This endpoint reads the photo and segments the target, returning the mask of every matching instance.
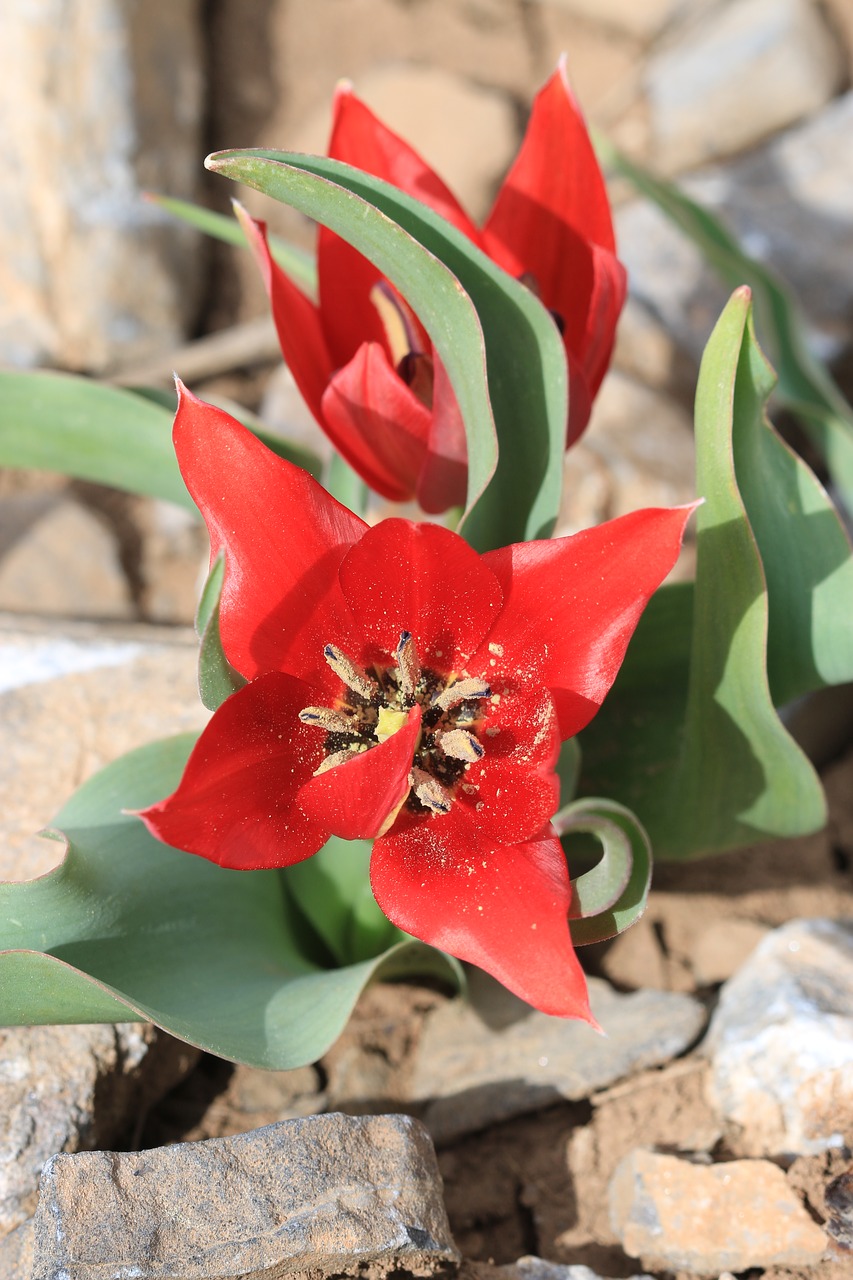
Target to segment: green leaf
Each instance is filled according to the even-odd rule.
[[[175,405],[174,393],[152,388],[120,388],[75,375],[41,371],[12,372],[0,371],[0,466],[48,470],[169,501],[198,514],[180,474],[171,442]],[[322,464],[312,453],[263,428],[254,416],[237,408],[236,415],[275,453],[319,476]]]
[[[562,809],[552,821],[565,846],[571,867],[573,857],[571,837],[583,833],[592,836],[600,847],[601,855],[593,867],[572,881],[573,899],[569,922],[573,943],[583,945],[606,940],[625,930],[641,916],[646,906],[651,878],[651,847],[647,834],[632,812],[620,804],[604,799],[584,798]]]
[[[657,178],[622,155],[601,137],[596,137],[596,146],[605,163],[628,179],[642,193],[660,208],[699,248],[710,264],[733,289],[746,283],[753,293],[760,337],[779,376],[776,398],[800,419],[824,458],[829,472],[843,494],[848,510],[853,511],[853,412],[825,367],[810,350],[806,337],[806,328],[797,300],[789,288],[768,267],[745,252],[723,223],[673,184]]]
[[[200,638],[198,673],[199,690],[202,703],[207,709],[214,711],[234,692],[246,684],[246,680],[228,661],[222,645],[219,626],[221,593],[225,574],[225,554],[218,556],[211,569],[202,592],[196,618],[196,629]]]
[[[549,536],[559,507],[567,415],[567,371],[562,341],[552,319],[530,291],[498,268],[460,232],[423,205],[384,182],[340,162],[318,157],[255,150],[218,153],[207,160],[208,167],[288,204],[332,229],[359,250],[397,287],[422,320],[448,372],[461,409],[467,435],[469,470],[466,516],[460,531],[480,551],[514,541]]]
[[[771,693],[778,706],[819,687],[853,680],[853,548],[836,510],[810,468],[780,438],[764,414],[764,407],[776,381],[755,340],[751,316],[748,312],[744,356],[750,369],[738,378],[737,422],[733,438],[733,461],[737,484],[759,551],[766,579],[769,606],[767,660]]]
[[[751,328],[749,291],[739,290],[729,302],[705,351],[697,394],[697,491],[707,499],[698,512],[696,588],[670,588],[654,597],[632,643],[624,668],[601,712],[583,734],[585,786],[629,804],[649,832],[657,857],[684,857],[736,847],[770,835],[795,835],[818,829],[825,821],[825,802],[814,769],[783,726],[774,708],[767,672],[768,627],[773,628],[774,684],[785,697],[845,673],[852,659],[850,554],[826,495],[770,428],[763,411],[772,380]]]
[[[127,809],[142,808],[174,790],[193,742],[191,735],[150,745],[123,757],[82,786],[58,815],[55,823],[67,835],[68,853],[59,868],[34,881],[0,886],[0,1025],[136,1019],[152,1020],[172,1034],[226,1058],[270,1069],[287,1069],[316,1060],[338,1036],[362,988],[374,978],[428,973],[454,983],[455,970],[440,953],[417,942],[402,942],[374,960],[326,971],[307,958],[298,918],[289,906],[278,872],[234,872],[160,844]]]
[[[216,239],[245,249],[249,245],[242,230],[236,219],[207,209],[192,202],[149,192],[148,199],[180,220]],[[269,234],[269,244],[273,257],[299,287],[310,297],[316,297],[317,289],[316,266],[314,256],[274,234]]]
[[[366,840],[348,841],[333,836],[315,856],[282,871],[286,890],[306,916],[338,963],[343,964],[372,958],[407,936],[388,920],[380,910],[370,889],[369,870],[372,843]]]
[[[172,413],[152,400],[128,390],[105,385],[71,374],[31,372],[0,372],[0,465],[57,471],[79,478],[171,501],[195,512],[195,508],[181,477],[171,443]]]
[[[368,502],[368,486],[339,453],[334,453],[330,460],[325,478],[325,486],[328,492],[340,502],[362,518],[366,514]]]

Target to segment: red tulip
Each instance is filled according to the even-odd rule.
[[[141,814],[152,834],[173,846],[238,870],[289,866],[314,854],[330,837],[374,839],[370,881],[379,906],[401,929],[487,970],[528,1002],[549,1013],[590,1019],[584,980],[573,950],[567,920],[571,891],[565,858],[550,822],[558,803],[557,758],[561,740],[576,734],[595,714],[615,677],[642,608],[676,560],[689,508],[643,510],[567,538],[518,544],[480,556],[457,534],[437,525],[390,518],[371,528],[332,498],[307,474],[273,454],[235,420],[183,391],[175,424],[175,445],[184,478],[209,527],[213,557],[224,551],[227,566],[219,620],[224,653],[248,682],[223,703],[201,735],[175,793]]]
[[[315,418],[343,456],[377,493],[398,502],[416,497],[424,511],[439,512],[465,501],[466,455],[464,430],[449,380],[422,326],[404,301],[369,261],[333,232],[320,227],[318,245],[319,305],[309,301],[270,257],[263,224],[242,216],[263,270],[285,359]],[[570,410],[566,442],[573,443],[583,430],[612,353],[616,323],[625,298],[626,274],[616,257],[612,220],[605,185],[581,114],[561,64],[535,99],[525,139],[482,230],[477,228],[441,180],[406,142],[389,130],[347,86],[336,92],[329,155],[389,182],[445,217],[506,271],[527,283],[552,313],[561,330],[570,372]]]

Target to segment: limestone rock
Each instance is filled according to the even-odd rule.
[[[821,356],[830,357],[852,341],[850,323],[853,295],[853,229],[849,215],[849,193],[853,185],[853,155],[848,143],[853,129],[853,92],[846,93],[814,117],[731,162],[704,167],[679,181],[687,194],[720,216],[750,254],[765,263],[790,284],[810,327],[813,344]],[[634,199],[617,211],[616,222],[620,255],[627,266],[635,301],[658,319],[681,351],[697,362],[730,290],[705,264],[699,251],[649,202]]]
[[[45,1168],[34,1226],[33,1280],[54,1280],[63,1270],[75,1280],[101,1280],[107,1274],[132,1274],[140,1280],[162,1280],[179,1275],[185,1280],[276,1275],[299,1271],[356,1275],[372,1262],[381,1264],[384,1275],[397,1267],[415,1275],[454,1265],[459,1259],[449,1231],[434,1151],[421,1125],[407,1116],[349,1117],[333,1114],[285,1122],[237,1136],[132,1153],[99,1152],[55,1157]]]
[[[144,597],[143,606],[146,620],[156,623],[193,624],[198,600],[208,569],[208,539],[203,525],[187,511],[171,503],[149,499],[139,499],[135,505],[135,521],[142,534],[141,575],[144,582]]]
[[[668,43],[650,57],[644,76],[650,106],[655,163],[670,172],[732,154],[813,113],[826,104],[840,86],[844,73],[844,59],[817,7],[805,0],[731,0],[700,12],[697,20],[682,25]]]
[[[853,225],[850,214],[850,193],[853,188],[853,155],[848,141],[853,134],[853,90],[832,101],[824,110],[727,165],[715,166],[691,176],[685,184],[691,196],[724,212],[725,220],[749,252],[784,275],[823,342],[823,351],[828,355],[851,340],[850,314],[853,307]]]
[[[585,1265],[564,1265],[530,1255],[519,1258],[516,1263],[486,1270],[482,1265],[475,1265],[475,1273],[477,1280],[603,1280],[595,1270]],[[628,1280],[651,1280],[648,1276],[632,1276]]]
[[[563,9],[573,16],[586,19],[621,33],[626,33],[645,40],[653,39],[664,28],[689,7],[690,0],[643,0],[642,4],[634,0],[545,0],[546,5]]]
[[[739,1272],[755,1267],[815,1265],[827,1247],[826,1237],[790,1188],[781,1169],[767,1161],[742,1160],[712,1165],[695,1164],[680,1158],[639,1149],[619,1164],[610,1185],[610,1220],[628,1255],[641,1258],[646,1267],[715,1275],[724,1270]]]
[[[606,377],[594,406],[590,424],[582,439],[567,452],[564,465],[565,485],[555,536],[571,533],[648,506],[678,505],[692,501],[695,495],[695,452],[691,420],[687,411],[670,397],[643,384],[615,369]]]
[[[45,497],[21,497],[8,503],[18,511],[21,533],[0,560],[0,610],[69,617],[132,619],[135,613],[128,582],[121,565],[116,542],[111,533],[91,511],[69,497],[46,503]],[[37,518],[31,520],[31,513],[41,510]],[[11,513],[7,507],[5,518],[9,520]]]
[[[698,1034],[704,1024],[704,1010],[698,1002],[685,995],[647,991],[620,996],[605,982],[592,979],[589,983],[592,1011],[606,1033],[600,1037],[586,1024],[554,1018],[531,1010],[518,999],[477,977],[482,989],[477,1008],[458,1000],[433,1011],[425,1022],[413,1075],[412,1098],[426,1102],[424,1120],[436,1141],[443,1143],[511,1117],[541,1109],[561,1100],[579,1100],[635,1070],[665,1062],[685,1049]]]
[[[144,6],[126,5],[117,0],[91,0],[85,5],[70,5],[61,0],[33,0],[0,8],[0,156],[4,172],[16,175],[5,190],[0,220],[4,267],[0,303],[0,356],[11,364],[57,363],[74,368],[103,369],[121,359],[141,358],[176,341],[193,308],[197,237],[172,223],[140,196],[145,188],[191,197],[200,174],[202,90],[199,60],[198,4],[148,0]]]
[[[724,986],[703,1047],[711,1062],[710,1099],[721,1117],[736,1129],[738,1149],[750,1155],[812,1154],[848,1144],[853,1133],[853,922],[818,919],[793,921],[769,934],[738,973]]]
[[[204,726],[208,715],[198,699],[196,680],[196,642],[191,633],[169,629],[27,622],[0,614],[0,788],[0,879],[27,879],[50,870],[62,858],[62,845],[36,836],[84,779],[119,755],[156,738]]]
[[[32,1218],[31,1218],[0,1239],[0,1274],[7,1280],[32,1280],[33,1243]]]
[[[114,1141],[136,1116],[183,1077],[198,1058],[198,1052],[149,1026],[129,1023],[112,1026],[21,1027],[0,1029],[0,1113],[5,1118],[0,1136],[0,1236],[20,1226],[35,1210],[38,1181],[44,1162],[60,1151],[72,1151]]]

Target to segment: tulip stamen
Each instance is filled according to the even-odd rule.
[[[485,749],[474,734],[462,728],[457,727],[440,735],[439,744],[445,755],[467,763],[474,763],[481,759],[485,753]]]
[[[348,688],[369,703],[379,691],[377,683],[363,671],[337,646],[330,643],[324,646],[324,657],[329,666]]]
[[[309,706],[299,712],[299,719],[302,723],[322,728],[328,733],[340,733],[351,735],[358,732],[358,726],[351,718],[340,712],[331,708],[316,706]]]
[[[472,699],[479,699],[491,697],[491,689],[485,681],[477,678],[466,677],[448,686],[433,696],[431,705],[447,712],[459,704]]]
[[[316,775],[346,764],[362,753],[384,745],[406,726],[416,705],[421,709],[420,729],[413,747],[407,797],[401,802],[414,814],[432,817],[449,813],[460,789],[471,795],[471,784],[478,780],[468,772],[487,754],[484,739],[490,728],[482,726],[491,709],[484,701],[493,697],[490,684],[482,678],[422,666],[412,632],[403,628],[386,664],[378,660],[367,675],[334,643],[324,645],[324,658],[346,687],[332,707],[308,706],[299,712],[300,722],[325,730],[325,757],[315,771]],[[503,657],[502,646],[490,645],[490,653]]]
[[[399,687],[405,698],[413,704],[421,675],[421,670],[414,641],[409,631],[402,631],[395,653],[399,674]]]
[[[420,768],[416,767],[411,771],[410,779],[415,795],[422,805],[434,813],[443,814],[449,812],[452,806],[452,797],[444,787],[431,774]]]

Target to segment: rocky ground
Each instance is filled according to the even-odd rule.
[[[380,985],[366,992],[343,1038],[317,1065],[275,1075],[225,1063],[141,1025],[0,1030],[0,1276],[15,1280],[359,1274],[459,1275],[461,1280],[591,1280],[645,1272],[661,1278],[743,1275],[774,1280],[842,1280],[853,1268],[853,710],[848,690],[801,717],[800,730],[821,764],[832,815],[826,832],[684,866],[658,866],[646,917],[614,943],[586,951],[597,1013],[608,1037],[544,1018],[475,979],[470,1007],[434,988]],[[71,6],[47,23],[43,5],[5,6],[0,17],[0,112],[22,123],[0,141],[11,174],[0,216],[4,279],[0,309],[0,361],[19,367],[42,364],[166,384],[174,367],[200,395],[233,397],[285,432],[317,439],[277,351],[252,265],[205,246],[139,200],[143,186],[198,197],[205,149],[244,145],[323,149],[333,83],[346,74],[375,109],[416,142],[479,217],[519,140],[525,105],[566,48],[575,86],[592,119],[632,155],[680,178],[797,288],[815,345],[851,392],[853,21],[847,0],[329,0],[191,4],[133,6],[100,0],[82,23]],[[0,473],[0,878],[30,878],[54,865],[57,847],[34,834],[85,777],[132,746],[204,723],[195,688],[192,612],[206,554],[200,526],[171,507],[44,474]],[[632,290],[611,372],[584,440],[568,455],[561,533],[643,506],[693,497],[690,409],[698,355],[726,295],[699,257],[647,203],[616,187],[618,235]],[[307,229],[282,215],[280,229],[304,238]]]
[[[586,950],[594,1008],[607,1036],[532,1012],[488,981],[473,976],[469,1005],[437,989],[382,984],[365,993],[345,1034],[317,1065],[274,1074],[204,1056],[149,1027],[13,1028],[0,1032],[0,1275],[25,1280],[35,1246],[35,1280],[67,1273],[85,1280],[137,1266],[136,1276],[260,1276],[279,1264],[292,1271],[449,1273],[463,1257],[466,1272],[522,1280],[592,1280],[581,1264],[600,1276],[762,1274],[772,1280],[837,1280],[849,1273],[853,1150],[853,757],[848,747],[823,768],[832,817],[826,832],[682,866],[658,865],[647,916],[616,942]],[[5,828],[0,875],[17,879],[48,870],[58,846],[29,834],[54,806],[55,789],[69,790],[107,758],[145,739],[201,722],[194,691],[194,646],[189,634],[161,628],[78,624],[77,629],[4,616],[0,642],[7,687],[0,697],[4,737],[13,747],[0,772],[0,811]],[[347,1117],[402,1113],[423,1122],[438,1151],[438,1174],[417,1128],[354,1129]],[[362,1201],[384,1185],[407,1188],[405,1249],[392,1204]],[[305,1155],[304,1120],[324,1116],[322,1179]],[[330,1203],[339,1209],[308,1235],[302,1206]],[[262,1191],[272,1171],[294,1194],[285,1204]],[[445,1205],[449,1226],[434,1226]]]

